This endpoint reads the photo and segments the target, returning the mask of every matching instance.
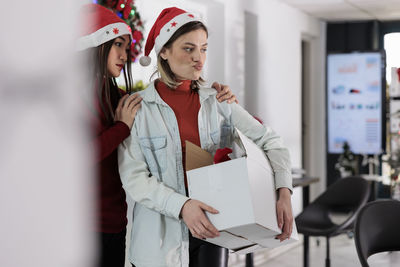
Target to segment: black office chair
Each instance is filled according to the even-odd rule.
[[[330,266],[329,238],[339,234],[348,232],[353,229],[353,227],[356,216],[368,199],[370,190],[369,182],[360,177],[347,177],[339,180],[327,188],[327,190],[305,208],[296,218],[296,223],[298,232],[304,235],[307,240],[309,236],[325,236],[327,244],[325,266],[328,267]],[[338,214],[345,215],[345,219],[340,222],[332,221]],[[305,251],[304,256],[308,255],[308,251]]]
[[[400,223],[400,202],[395,200],[380,200],[378,201],[370,202],[364,206],[358,215],[355,227],[355,243],[359,259],[363,267],[369,267],[367,260],[369,256],[381,252],[396,251],[400,251],[400,233],[399,229]]]

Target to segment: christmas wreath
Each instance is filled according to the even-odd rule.
[[[139,14],[133,0],[94,0],[94,2],[107,8],[111,10],[115,13],[129,25],[132,31],[132,36],[133,38],[131,48],[131,54],[132,62],[135,62],[142,50],[142,44],[144,39],[143,34],[144,27]]]

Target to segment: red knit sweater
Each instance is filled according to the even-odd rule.
[[[97,184],[98,200],[97,211],[98,231],[105,233],[118,233],[125,229],[127,224],[127,207],[125,193],[120,178],[118,169],[117,150],[119,144],[131,134],[129,128],[124,122],[117,122],[108,127],[104,122],[104,114],[101,110],[98,101],[95,105],[102,118],[94,117],[95,127],[94,131],[95,137],[92,146],[96,151],[95,157],[97,174],[96,178]]]
[[[163,82],[159,82],[156,84],[156,88],[161,98],[171,107],[175,114],[177,121],[181,140],[183,165],[185,171],[185,140],[187,140],[199,146],[200,146],[200,140],[198,128],[198,113],[200,108],[200,104],[199,97],[198,93],[190,89],[191,80],[187,80],[182,82],[180,86],[174,90],[167,87]],[[186,172],[184,172],[185,176],[185,185],[187,188]]]

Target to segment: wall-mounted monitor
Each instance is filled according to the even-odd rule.
[[[349,143],[351,151],[356,154],[380,154],[384,151],[385,127],[385,119],[384,112],[385,108],[384,65],[384,52],[365,52],[334,54],[328,54],[327,59],[327,119],[328,153],[343,153],[343,143],[347,141]]]

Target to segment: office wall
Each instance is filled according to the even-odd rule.
[[[260,117],[267,124],[277,131],[283,138],[291,153],[293,167],[302,167],[302,151],[301,98],[302,94],[301,81],[301,41],[306,40],[310,45],[310,63],[309,92],[311,107],[310,112],[308,133],[312,141],[307,158],[309,162],[307,172],[311,175],[320,177],[322,182],[312,187],[312,197],[318,195],[325,187],[325,42],[326,24],[321,21],[285,4],[275,0],[264,1],[260,0],[251,0],[247,1],[217,0],[225,5],[225,42],[225,82],[230,85],[242,104],[253,114]],[[245,30],[247,23],[254,24],[255,16],[258,24],[257,35],[254,39],[257,44],[246,50]],[[249,50],[256,54],[250,57],[258,59],[252,64],[246,61],[246,54]],[[255,77],[259,80],[255,82],[246,81],[245,77]],[[251,21],[246,21],[247,14],[251,14]],[[248,83],[259,87],[256,88],[248,87]]]

